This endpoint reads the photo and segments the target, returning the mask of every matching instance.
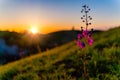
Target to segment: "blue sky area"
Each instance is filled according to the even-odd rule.
[[[81,13],[82,5],[87,4],[91,9],[90,15],[93,17],[92,26],[90,27],[93,27],[97,29],[101,29],[105,30],[110,28],[113,27],[120,25],[120,0],[1,0],[0,3],[0,25],[2,29],[2,26],[14,25],[28,25],[26,26],[33,25],[39,25],[39,27],[46,27],[44,28],[51,27],[61,27],[61,29],[70,29],[72,25],[73,26],[78,29],[79,27],[83,25],[83,24],[80,19],[82,15]],[[13,27],[9,26],[9,28],[11,28]]]

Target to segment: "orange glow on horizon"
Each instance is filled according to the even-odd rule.
[[[57,31],[61,30],[66,30],[66,28],[64,29],[64,27],[52,27],[54,26],[50,27],[51,26],[47,27],[49,26],[44,27],[43,25],[43,27],[39,26],[38,27],[34,26],[22,26],[24,25],[20,26],[16,26],[12,25],[12,27],[10,27],[11,25],[9,27],[5,26],[0,26],[0,31],[8,31],[12,32],[13,31],[21,33],[28,31],[26,32],[32,32],[33,34],[37,33],[46,34]]]
[[[38,25],[37,24],[36,30],[33,25],[32,27],[28,25],[24,26],[25,25],[9,25],[9,27],[5,26],[0,26],[0,31],[11,31],[12,32],[13,31],[22,33],[27,31],[28,32],[32,31],[30,32],[35,33],[48,34],[49,33],[58,31],[63,30],[71,30],[72,28],[72,26],[68,25],[70,26],[65,26],[61,25],[63,26],[58,25],[60,26],[53,25],[49,26],[45,26],[41,25],[42,26]],[[105,23],[101,24],[99,23],[100,24],[97,23],[92,25],[88,28],[101,29],[102,28],[102,30],[110,29],[109,28],[110,25],[107,25],[106,27]],[[79,25],[80,27],[79,23],[78,25],[75,26],[74,24],[76,30],[79,30],[80,29]],[[117,27],[118,25],[114,26],[112,27]],[[97,28],[96,26],[97,24]],[[101,25],[102,27],[100,27]],[[56,27],[53,27],[54,26]]]

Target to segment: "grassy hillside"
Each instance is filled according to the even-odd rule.
[[[108,31],[94,34],[94,45],[91,47],[87,46],[84,51],[84,52],[76,45],[76,41],[66,44],[60,47],[56,47],[55,49],[49,50],[41,54],[38,54],[21,60],[11,63],[5,65],[0,67],[0,80],[71,80],[82,79],[84,80],[83,69],[84,71],[83,62],[83,56],[85,52],[86,54],[86,63],[87,75],[87,79],[92,80],[119,80],[120,78],[120,34],[120,28],[116,28]]]
[[[59,31],[43,35],[44,34],[38,34],[34,35],[30,33],[26,32],[24,33],[20,33],[5,31],[0,31],[0,63],[1,65],[4,64],[20,59],[22,57],[26,57],[30,55],[35,54],[39,52],[42,52],[55,47],[69,42],[72,41],[77,38],[76,36],[78,31],[74,30],[65,30],[63,31]],[[23,52],[24,52],[24,55],[21,56],[20,53]],[[13,50],[12,52],[10,48],[14,49]],[[14,46],[16,47],[13,47]]]

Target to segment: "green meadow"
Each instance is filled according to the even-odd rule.
[[[85,61],[86,59],[86,69],[87,75],[86,80],[120,80],[120,27],[112,29],[111,29],[107,31],[96,33],[95,33],[92,35],[94,40],[93,46],[87,46],[84,50],[80,49],[76,43],[76,40],[75,40],[71,42],[47,51],[42,53],[34,54],[36,55],[31,55],[30,57],[24,58],[20,60],[3,65],[0,66],[0,80],[85,80],[84,76],[83,55],[86,54]]]

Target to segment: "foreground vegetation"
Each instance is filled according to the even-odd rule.
[[[119,80],[120,78],[120,34],[120,28],[116,28],[105,32],[98,33],[93,35],[94,37],[94,45],[91,47],[86,47],[84,53],[83,53],[81,49],[76,45],[76,41],[74,41],[68,44],[64,45],[60,47],[56,47],[55,49],[49,50],[43,53],[39,54],[11,63],[5,65],[0,67],[0,80],[80,80],[84,80],[84,76],[83,74],[84,70],[83,61],[83,56],[85,52],[86,53],[86,62],[87,78],[85,79],[92,80]]]

